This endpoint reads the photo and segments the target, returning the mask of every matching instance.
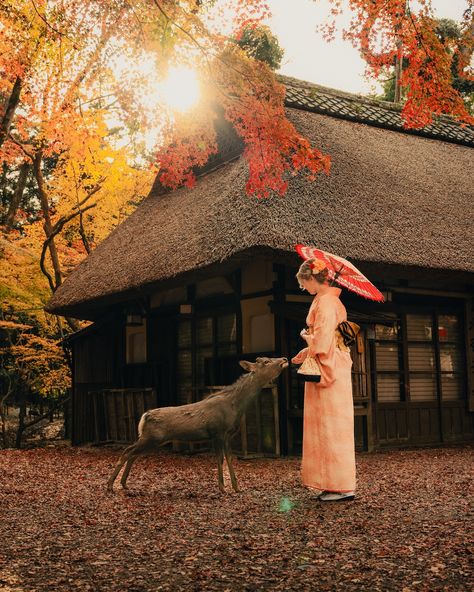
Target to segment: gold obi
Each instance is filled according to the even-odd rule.
[[[344,341],[343,336],[340,331],[337,329],[335,330],[336,348],[346,352],[350,352],[350,347],[345,344]]]

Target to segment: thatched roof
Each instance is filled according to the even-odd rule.
[[[467,146],[426,138],[300,109],[288,108],[288,115],[299,131],[332,157],[332,173],[311,183],[299,176],[291,180],[287,195],[260,200],[246,196],[244,189],[248,176],[246,163],[239,157],[202,176],[193,190],[183,188],[164,194],[157,186],[130,217],[117,227],[66,279],[47,305],[46,311],[89,319],[88,311],[95,306],[124,298],[138,288],[145,290],[155,288],[167,280],[224,262],[250,250],[292,252],[296,242],[310,243],[360,262],[456,270],[474,273],[473,219],[472,215],[474,151]]]

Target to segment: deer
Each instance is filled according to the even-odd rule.
[[[224,494],[223,463],[225,457],[229,471],[233,491],[240,492],[232,463],[230,440],[238,427],[240,418],[251,403],[260,393],[263,387],[274,382],[289,364],[287,358],[278,358],[258,357],[255,362],[242,360],[238,362],[246,372],[232,384],[194,403],[156,408],[147,411],[141,416],[138,426],[138,438],[136,442],[124,450],[116,466],[107,483],[107,491],[112,492],[115,480],[125,464],[125,468],[120,481],[123,489],[127,489],[127,480],[132,466],[139,456],[155,452],[157,448],[175,440],[194,442],[211,440],[217,460],[219,490]]]

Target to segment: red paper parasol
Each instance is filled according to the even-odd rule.
[[[368,299],[383,302],[384,298],[383,294],[349,261],[339,256],[313,247],[297,244],[295,247],[299,255],[304,259],[320,259],[326,264],[332,283],[336,282],[342,286]]]

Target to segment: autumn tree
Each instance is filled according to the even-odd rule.
[[[452,54],[451,71],[453,88],[459,92],[463,98],[470,113],[474,114],[474,79],[471,77],[461,76],[459,60],[462,55],[469,52],[469,48],[464,48],[465,38],[462,32],[462,27],[457,23],[450,19],[437,19],[436,33],[447,49]],[[474,28],[472,28],[471,32],[474,37]]]
[[[7,312],[2,310],[0,314],[0,338],[2,345],[0,352],[0,383],[2,387],[0,398],[0,417],[3,446],[7,447],[9,443],[6,427],[5,407],[7,403],[16,404],[20,410],[15,428],[15,446],[20,449],[24,431],[38,424],[49,415],[51,410],[28,421],[26,419],[26,409],[28,400],[33,392],[50,401],[54,400],[53,407],[63,404],[68,395],[68,389],[70,382],[70,367],[64,363],[64,352],[57,340],[51,339],[44,327],[30,316],[24,313]]]
[[[459,78],[473,81],[473,70],[471,62],[474,48],[474,0],[466,0],[466,8],[460,28],[459,42],[453,47],[436,32],[437,26],[430,0],[418,0],[419,9],[414,13],[409,0],[347,0],[346,4],[354,16],[344,35],[361,53],[367,64],[367,74],[376,78],[380,76],[397,61],[406,64],[400,76],[399,85],[405,93],[405,100],[401,114],[406,127],[420,128],[431,123],[435,115],[448,114],[463,123],[474,123],[474,119],[468,111],[461,95],[453,86],[452,67],[455,60]],[[337,0],[332,0],[334,19],[323,27],[326,38],[333,39],[335,32],[335,20],[345,7]]]
[[[118,130],[106,124],[106,117],[112,117],[120,99],[126,103],[126,96],[117,92],[113,98],[104,90],[112,84],[99,66],[112,39],[126,24],[118,5],[108,10],[100,4],[74,2],[50,4],[26,1],[1,4],[0,9],[0,61],[1,131],[0,136],[2,208],[0,212],[3,228],[1,237],[0,314],[9,314],[9,323],[17,323],[17,333],[8,327],[5,331],[18,337],[18,343],[11,343],[9,349],[17,363],[1,364],[5,384],[14,384],[21,397],[20,409],[24,410],[25,390],[46,396],[53,391],[64,390],[69,374],[65,356],[56,371],[46,364],[58,359],[58,339],[64,335],[60,318],[51,317],[43,311],[44,304],[70,271],[124,218],[128,215],[147,192],[154,176],[150,158],[145,164],[137,163],[144,151],[117,144],[121,139]],[[18,317],[25,314],[35,328],[33,334]],[[38,377],[49,377],[48,388],[38,388]],[[80,326],[76,319],[67,319],[72,330]],[[11,388],[4,388],[3,398],[10,396]],[[24,424],[20,421],[19,438]]]
[[[68,395],[70,384],[70,363],[59,341],[60,336],[53,316],[44,314],[43,305],[50,292],[39,267],[39,257],[36,247],[39,240],[30,234],[23,237],[18,231],[12,231],[7,239],[4,234],[0,234],[0,250],[2,258],[0,269],[0,295],[2,304],[0,308],[0,421],[3,446],[14,445],[20,447],[24,431],[39,425],[46,414],[29,420],[26,416],[27,404],[34,398],[40,397],[52,405],[61,405]],[[10,419],[7,431],[5,413],[7,404],[15,407],[20,411],[14,422]],[[38,225],[33,224],[28,226],[28,231],[43,230]],[[14,437],[9,436],[14,428]]]
[[[40,224],[43,230],[43,238],[31,228],[26,228],[25,234],[36,235],[40,250],[39,264],[52,292],[62,283],[67,262],[61,256],[61,249],[68,251],[76,244],[77,255],[75,264],[128,212],[126,204],[131,199],[139,200],[145,193],[152,176],[149,170],[136,168],[128,159],[130,150],[114,148],[113,141],[114,132],[105,125],[106,114],[110,114],[112,106],[104,107],[105,98],[97,93],[105,85],[98,65],[113,36],[121,34],[121,27],[126,27],[123,7],[116,5],[107,10],[107,4],[72,2],[49,4],[24,1],[2,4],[0,15],[4,26],[0,40],[6,50],[2,53],[3,93],[5,100],[1,136],[4,171],[18,170],[16,184],[11,192],[11,199],[3,213],[4,228],[8,232],[25,212],[20,206],[28,176],[35,180],[35,193],[32,202],[36,204],[36,215],[29,218],[29,224]],[[87,212],[96,207],[97,216],[91,217]],[[77,328],[77,323],[71,320],[71,328]]]
[[[474,80],[459,75],[459,52],[462,52],[463,48],[458,46],[462,40],[461,29],[458,23],[451,19],[437,19],[435,31],[445,47],[445,51],[452,53],[451,70],[451,84],[461,95],[470,113],[474,113]],[[387,70],[387,78],[384,82],[383,87],[383,92],[379,97],[380,99],[394,102],[395,98],[395,87],[396,83],[395,66]],[[402,70],[408,66],[408,58],[403,58]],[[458,47],[458,52],[455,51]],[[406,88],[404,93],[406,95]]]

